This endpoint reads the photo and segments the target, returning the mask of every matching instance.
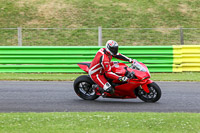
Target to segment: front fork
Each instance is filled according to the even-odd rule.
[[[148,81],[144,84],[140,86],[146,93],[150,93],[149,89],[147,85],[153,82],[152,80],[146,80]]]

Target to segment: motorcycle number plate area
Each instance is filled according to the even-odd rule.
[[[148,84],[145,84],[141,85],[142,89],[147,93],[150,93],[149,89],[147,85]]]

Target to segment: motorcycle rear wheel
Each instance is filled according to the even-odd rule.
[[[152,83],[151,83],[147,85],[149,89],[150,93],[146,93],[143,89],[139,88],[137,92],[138,94],[138,96],[142,101],[147,102],[156,102],[160,99],[162,92],[161,94],[161,90],[159,86],[154,82]]]
[[[81,98],[85,100],[94,100],[98,98],[100,96],[96,95],[95,91],[92,87],[92,86],[94,83],[88,75],[81,75],[83,76],[79,76],[74,82],[74,89],[77,95]]]

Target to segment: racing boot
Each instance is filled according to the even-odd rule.
[[[114,88],[110,86],[110,87],[105,90],[105,92],[112,94],[114,94]]]
[[[100,87],[99,86],[96,90],[96,95],[97,95],[101,96],[104,92],[104,90]]]
[[[104,90],[96,84],[93,84],[92,87],[95,91],[96,95],[101,96],[104,92]]]

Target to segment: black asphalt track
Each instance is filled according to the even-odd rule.
[[[81,112],[79,111],[88,112],[96,111],[117,112],[196,112],[200,113],[200,82],[156,82],[160,87],[162,91],[162,97],[158,102],[154,103],[146,103],[138,99],[116,99],[100,98],[94,101],[86,101],[81,99],[74,93],[73,86],[73,82],[61,82],[29,81],[0,81],[0,112]]]

